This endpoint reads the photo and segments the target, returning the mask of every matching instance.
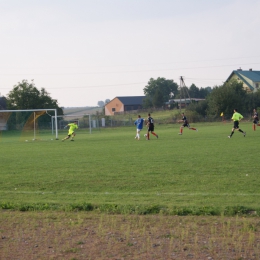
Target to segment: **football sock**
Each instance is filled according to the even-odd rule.
[[[180,133],[184,132],[183,131],[183,129],[181,127]]]
[[[151,133],[155,136],[157,136],[157,134],[153,132]]]
[[[235,133],[233,132],[231,132],[230,137]]]
[[[253,123],[253,129],[255,132],[256,127],[255,123],[254,125]]]
[[[196,128],[195,128],[191,128],[189,129],[196,130]]]
[[[240,129],[239,128],[239,132],[245,133],[244,132],[244,131]]]

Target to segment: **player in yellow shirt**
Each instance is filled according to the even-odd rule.
[[[75,134],[76,135],[74,131],[77,129],[78,129],[77,121],[75,121],[72,123],[67,124],[64,128],[65,128],[69,126],[68,134],[67,137],[66,137],[63,139],[61,140],[64,141],[70,138],[71,136],[71,141],[74,141]]]
[[[231,134],[227,137],[230,138],[231,138],[234,133],[234,130],[238,130],[239,132],[243,133],[244,137],[246,136],[246,132],[245,132],[241,129],[239,127],[239,123],[243,117],[240,113],[237,112],[237,109],[234,109],[234,113],[231,119],[234,121],[234,126],[233,126]]]

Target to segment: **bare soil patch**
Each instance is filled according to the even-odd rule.
[[[107,215],[90,212],[26,212],[0,211],[0,260],[62,259],[77,260],[96,259],[197,259],[205,259],[209,260],[224,259],[248,259],[260,259],[260,219],[256,217],[221,217],[187,216],[183,217],[177,216],[148,215],[144,216],[134,215]]]

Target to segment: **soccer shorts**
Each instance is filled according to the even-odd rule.
[[[234,125],[233,128],[235,129],[239,129],[239,121],[234,121]]]
[[[154,130],[154,125],[152,124],[153,125],[150,124],[148,128],[148,132],[153,132]]]

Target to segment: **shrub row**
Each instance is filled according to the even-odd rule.
[[[260,209],[254,209],[241,206],[227,207],[223,208],[205,207],[194,208],[196,207],[167,207],[159,205],[123,205],[111,204],[93,205],[89,203],[75,204],[66,204],[62,205],[58,204],[17,204],[6,202],[0,203],[0,208],[4,210],[27,211],[44,211],[48,210],[69,211],[71,212],[76,211],[93,211],[102,213],[113,214],[132,214],[143,215],[154,214],[169,215],[186,216],[190,215],[197,216],[235,216],[237,215],[242,216],[246,215],[255,216],[260,216]]]

